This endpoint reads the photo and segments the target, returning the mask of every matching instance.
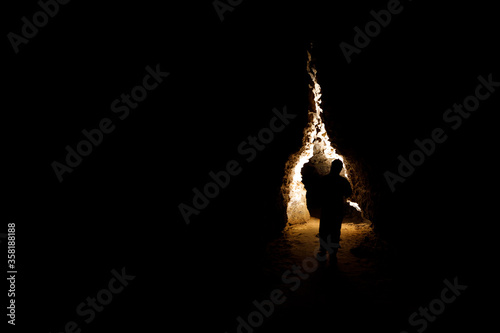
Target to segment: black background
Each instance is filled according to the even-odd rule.
[[[139,330],[235,331],[235,317],[244,311],[252,299],[268,292],[260,283],[258,273],[261,239],[240,217],[266,210],[268,196],[262,193],[269,181],[281,182],[275,163],[284,161],[300,143],[307,105],[306,50],[313,41],[325,103],[338,109],[343,120],[360,133],[351,145],[359,148],[382,178],[386,170],[396,171],[398,154],[408,155],[414,148],[413,140],[427,138],[435,127],[444,127],[449,139],[403,184],[398,184],[395,194],[384,188],[384,205],[392,207],[389,238],[399,248],[398,286],[405,302],[394,306],[394,322],[371,327],[374,331],[407,329],[407,315],[436,296],[444,278],[458,277],[471,287],[460,301],[432,331],[450,331],[468,324],[478,328],[492,311],[487,300],[494,300],[493,258],[496,220],[496,137],[498,101],[497,91],[456,131],[446,127],[441,118],[445,110],[474,92],[479,74],[499,81],[498,22],[493,5],[475,2],[439,4],[429,1],[401,2],[405,9],[347,65],[338,44],[343,41],[352,44],[355,26],[363,27],[371,18],[370,11],[384,9],[387,2],[336,1],[245,1],[220,21],[211,2],[70,2],[15,55],[6,36],[3,45],[5,75],[3,113],[4,189],[3,232],[10,221],[17,224],[18,269],[17,330],[61,331],[68,320],[82,321],[74,312],[77,305],[107,285],[113,269],[125,268],[137,278],[91,324],[81,326],[83,332],[120,331],[135,327]],[[298,118],[251,163],[243,166],[243,171],[188,227],[183,221],[177,206],[192,199],[191,188],[205,185],[210,171],[222,170],[230,159],[242,160],[236,149],[243,140],[268,125],[272,109],[285,107]],[[95,128],[102,118],[110,117],[117,128],[60,184],[50,166],[54,160],[63,162],[66,144],[74,147],[82,138],[81,130]],[[171,75],[122,122],[110,111],[111,102],[142,82],[146,66],[157,66]],[[10,32],[20,33],[22,16],[31,17],[39,8],[35,0],[3,6],[4,37]]]

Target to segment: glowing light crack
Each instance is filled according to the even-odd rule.
[[[317,80],[317,71],[311,63],[311,55],[308,51],[307,71],[311,79],[313,85],[309,85],[314,95],[314,111],[309,111],[309,120],[308,124],[304,130],[303,144],[300,150],[289,158],[286,165],[286,170],[292,169],[285,177],[282,189],[283,196],[287,205],[287,212],[288,222],[293,224],[298,223],[307,222],[310,217],[307,207],[306,196],[306,191],[302,181],[302,176],[301,171],[303,166],[313,157],[315,145],[330,162],[336,159],[340,159],[344,164],[344,168],[341,172],[341,175],[349,179],[346,169],[346,162],[343,156],[339,155],[333,147],[330,140],[324,123],[321,116],[323,112],[321,105],[321,87]],[[348,200],[349,205],[360,211],[362,211],[357,203]]]

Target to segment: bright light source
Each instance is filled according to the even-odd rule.
[[[323,176],[329,172],[329,164],[335,159],[340,159],[344,164],[344,168],[341,172],[341,175],[348,178],[345,159],[341,155],[337,154],[331,143],[323,121],[321,115],[323,111],[321,107],[321,88],[316,78],[317,71],[311,63],[311,55],[308,51],[307,71],[314,86],[309,85],[314,95],[314,110],[309,112],[309,120],[308,124],[304,130],[303,143],[301,149],[290,157],[286,164],[286,172],[282,189],[283,196],[287,205],[287,212],[288,222],[292,224],[306,222],[311,218],[307,207],[306,194],[306,190],[302,182],[302,176],[301,172],[302,168],[313,156],[315,152],[323,154],[326,158],[328,162],[328,170],[323,170]],[[348,203],[359,211],[362,211],[357,203],[350,201]]]
[[[349,200],[346,201],[348,202],[350,206],[354,207],[357,211],[361,212],[361,208],[359,206],[356,202],[353,202]]]

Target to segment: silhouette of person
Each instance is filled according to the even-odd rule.
[[[324,176],[320,185],[321,199],[321,212],[320,219],[319,236],[322,241],[318,255],[324,255],[327,250],[322,244],[328,242],[333,249],[333,253],[330,253],[331,258],[335,258],[338,250],[341,230],[341,226],[344,215],[344,208],[347,198],[352,195],[352,189],[348,180],[339,174],[343,168],[343,164],[341,160],[337,159],[331,163],[330,173],[326,176]]]

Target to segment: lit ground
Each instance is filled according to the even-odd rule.
[[[314,256],[319,248],[319,239],[317,236],[319,228],[319,219],[312,217],[308,223],[289,226],[282,237],[269,244],[268,253],[276,265],[285,267],[295,263],[301,263],[304,258]],[[341,235],[341,248],[337,254],[338,262],[337,266],[339,270],[344,272],[354,277],[372,269],[373,264],[370,260],[357,257],[351,253],[351,249],[355,248],[361,244],[366,237],[373,238],[375,237],[373,230],[370,226],[370,222],[366,220],[364,223],[353,223],[346,221],[342,224]]]
[[[314,255],[317,251],[319,247],[319,238],[315,236],[318,234],[319,226],[319,219],[312,217],[308,223],[292,226],[287,230],[284,239],[291,244],[290,253],[296,261],[300,261],[305,257]],[[341,235],[341,248],[337,254],[339,268],[350,265],[353,266],[365,267],[368,262],[363,261],[351,254],[350,250],[355,247],[361,244],[365,237],[374,236],[369,220],[368,222],[355,224],[347,221],[342,224]]]
[[[391,279],[381,268],[380,261],[377,254],[366,247],[376,243],[376,238],[368,220],[363,223],[352,223],[345,220],[341,230],[341,248],[338,253],[338,265],[319,264],[317,269],[306,278],[302,280],[298,289],[294,291],[290,291],[291,283],[283,280],[283,273],[291,269],[293,265],[301,266],[304,258],[315,256],[319,247],[319,239],[315,236],[318,234],[319,222],[318,218],[311,218],[309,222],[301,225],[289,226],[282,236],[269,244],[267,250],[268,261],[266,265],[266,272],[271,279],[275,281],[275,288],[281,289],[287,296],[287,301],[278,308],[283,317],[297,317],[297,323],[283,322],[279,315],[275,316],[266,326],[271,331],[279,329],[283,329],[287,326],[297,328],[304,325],[310,330],[311,319],[317,318],[317,322],[313,324],[322,327],[329,324],[329,320],[334,319],[343,323],[355,320],[357,311],[370,312],[378,311],[390,305],[389,287]]]

